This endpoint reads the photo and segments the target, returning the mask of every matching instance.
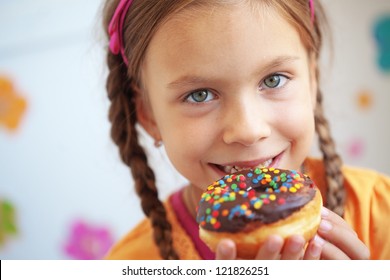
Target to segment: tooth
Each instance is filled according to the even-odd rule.
[[[223,169],[225,173],[233,173],[241,171],[247,169],[248,167],[230,166],[226,165],[228,166],[223,166]],[[273,159],[272,158],[254,167],[253,168],[253,169],[258,168],[265,168],[269,167],[272,163]]]
[[[272,162],[272,159],[270,159],[258,165],[257,168],[265,168],[270,166]]]
[[[231,173],[232,166],[224,166],[223,169],[224,167],[224,172],[227,173]]]
[[[234,170],[234,172],[242,171],[243,170],[247,168],[243,168],[238,166],[234,166],[232,170]]]

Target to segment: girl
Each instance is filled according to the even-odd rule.
[[[130,167],[143,210],[148,218],[142,222],[110,251],[109,259],[236,259],[235,244],[230,240],[221,240],[215,256],[199,238],[195,215],[196,206],[202,192],[209,183],[221,177],[233,168],[250,168],[261,166],[304,170],[318,185],[324,200],[322,220],[317,236],[306,245],[301,236],[293,236],[286,240],[271,235],[259,251],[256,259],[345,259],[390,258],[389,219],[385,218],[386,213],[390,213],[390,180],[375,173],[344,168],[336,152],[322,108],[322,94],[319,87],[319,73],[317,65],[322,42],[322,30],[325,20],[322,8],[318,0],[196,0],[115,0],[106,2],[105,11],[105,27],[109,37],[107,90],[111,105],[109,115],[112,125],[111,136],[118,146],[123,161]],[[177,170],[190,181],[190,185],[175,193],[164,204],[159,200],[153,171],[148,165],[145,153],[139,144],[135,127],[138,122],[159,145],[163,142],[168,156]],[[324,157],[322,161],[307,158],[316,130]]]

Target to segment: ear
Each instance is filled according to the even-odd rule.
[[[156,123],[155,120],[150,104],[145,95],[138,87],[134,87],[135,97],[136,112],[137,120],[139,123],[148,134],[155,140],[161,140],[161,136]]]

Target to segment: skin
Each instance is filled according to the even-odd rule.
[[[163,140],[169,158],[178,171],[192,183],[185,190],[185,204],[195,217],[195,206],[201,194],[209,184],[225,174],[221,166],[253,167],[271,159],[273,168],[299,169],[310,150],[314,134],[314,112],[316,88],[315,63],[303,45],[297,32],[287,21],[270,8],[260,7],[254,9],[247,2],[236,5],[227,5],[212,9],[197,9],[185,10],[173,16],[158,29],[148,48],[142,68],[142,85],[137,100],[137,116],[140,123],[153,138]],[[287,240],[271,235],[265,245],[258,252],[257,259],[364,259],[368,257],[368,250],[344,220],[328,210],[324,209],[323,219],[317,236],[306,246],[302,236],[293,236]],[[217,259],[236,259],[236,249],[232,240],[221,240],[216,253]]]

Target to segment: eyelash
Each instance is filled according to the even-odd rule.
[[[259,87],[260,90],[272,90],[277,89],[283,87],[291,78],[283,74],[278,73],[274,73],[264,78],[261,83]],[[264,85],[266,80],[271,78],[273,77],[279,77],[279,83],[274,87],[270,87],[266,86],[264,89],[263,86]],[[282,85],[279,84],[282,83]]]
[[[216,96],[217,95],[210,90],[205,88],[206,89],[200,89],[192,91],[192,92],[185,96],[184,101],[188,103],[195,104],[195,105],[198,104],[210,102],[211,100],[215,100],[214,99]],[[202,101],[196,101],[194,98],[194,94],[198,93],[202,93],[200,92],[205,92],[207,93],[206,100]],[[207,100],[211,94],[213,98],[213,99],[209,100]],[[192,100],[189,99],[192,98]]]
[[[273,73],[262,80],[259,87],[260,90],[272,90],[283,87],[291,78],[283,74],[277,73]],[[185,96],[184,101],[185,102],[193,104],[199,104],[209,102],[215,98],[216,96],[217,95],[210,90],[206,88],[202,89],[194,90],[187,95]],[[263,84],[264,86],[266,80],[273,77],[277,77],[281,78],[278,83],[275,87],[267,87],[269,86],[263,87]],[[200,93],[203,92],[207,92],[206,100],[202,101],[198,101],[194,100],[194,94],[196,93]],[[208,101],[210,94],[214,96],[214,98]],[[280,87],[280,83],[284,83],[281,85]],[[192,100],[189,99],[192,98]]]

